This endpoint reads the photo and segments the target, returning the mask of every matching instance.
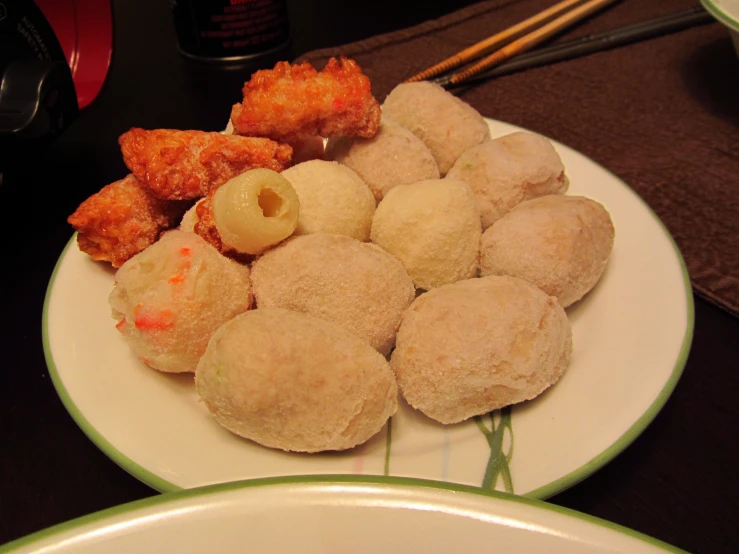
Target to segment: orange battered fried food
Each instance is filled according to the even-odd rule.
[[[159,198],[169,200],[195,199],[206,196],[210,190],[219,186],[234,177],[250,169],[267,168],[279,172],[291,165],[292,147],[264,138],[244,137],[213,132],[160,129],[148,131],[140,128],[132,128],[118,139],[125,164],[134,175]]]
[[[90,255],[94,260],[111,262],[114,267],[118,268],[126,261],[155,242],[163,230],[176,226],[189,203],[174,201],[164,201],[156,198],[131,174],[123,179],[110,184],[84,201],[67,220],[78,233],[78,242],[80,250]]]
[[[374,136],[379,126],[381,108],[371,92],[371,83],[355,61],[341,56],[340,61],[332,57],[320,73],[307,62],[290,66],[289,62],[278,62],[272,70],[259,70],[243,87],[244,102],[233,106],[231,120],[237,134],[252,136],[265,136],[281,142],[292,142],[294,138],[318,135],[324,137],[339,135],[364,137],[368,138]]]

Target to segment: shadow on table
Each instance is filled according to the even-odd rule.
[[[730,121],[735,124],[739,124],[739,60],[728,35],[723,38],[698,49],[685,62],[682,69],[682,77],[687,89],[696,100],[711,114]]]

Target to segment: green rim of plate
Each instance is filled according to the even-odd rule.
[[[653,402],[628,430],[609,447],[579,468],[548,484],[524,494],[524,496],[540,499],[548,498],[569,488],[588,477],[612,460],[629,446],[647,427],[662,409],[674,390],[682,374],[688,358],[692,343],[695,318],[693,293],[689,274],[683,257],[672,235],[658,216],[644,200],[625,182],[605,167],[588,158],[591,162],[616,179],[635,197],[656,221],[672,247],[680,266],[684,287],[686,307],[686,328],[682,343],[672,373]]]
[[[583,480],[612,460],[633,442],[653,420],[665,404],[676,386],[686,364],[692,341],[694,326],[694,303],[690,279],[685,262],[673,238],[661,220],[642,198],[632,188],[616,175],[590,158],[556,141],[551,141],[557,145],[577,153],[614,178],[636,198],[656,221],[671,245],[680,267],[684,285],[686,308],[686,328],[681,347],[671,375],[653,402],[641,416],[610,446],[580,467],[548,484],[523,494],[522,496],[540,500],[548,498],[569,488]],[[50,299],[56,276],[67,251],[75,242],[77,234],[75,232],[63,250],[52,273],[46,293],[43,309],[42,330],[44,354],[53,384],[66,409],[87,437],[112,460],[131,475],[157,491],[169,493],[183,490],[183,488],[160,477],[132,460],[120,451],[92,426],[72,400],[64,385],[53,359],[48,337],[48,312]],[[449,483],[438,480],[439,487],[445,488]],[[379,479],[395,479],[391,477],[380,477]]]
[[[69,248],[76,244],[77,233],[74,233],[63,250],[54,268],[46,291],[43,308],[42,323],[42,337],[45,360],[49,371],[52,382],[64,406],[75,422],[89,439],[113,461],[134,477],[160,492],[172,492],[182,490],[182,488],[169,482],[136,463],[121,452],[90,424],[71,398],[64,385],[53,358],[49,342],[48,329],[48,317],[49,305],[53,287],[60,266]]]
[[[133,512],[137,510],[170,503],[179,500],[241,489],[296,484],[327,484],[344,483],[372,485],[374,484],[423,488],[439,489],[492,498],[517,503],[560,514],[603,527],[636,539],[669,552],[687,554],[687,552],[653,537],[597,517],[556,505],[537,500],[496,491],[487,491],[477,487],[415,478],[347,475],[308,475],[298,476],[264,478],[218,484],[185,490],[152,497],[120,505],[62,523],[15,540],[0,547],[2,553],[13,551],[50,537],[116,516]]]
[[[711,0],[701,0],[702,6],[713,16],[723,24],[736,32],[739,32],[739,21],[725,11],[722,7],[718,6]]]

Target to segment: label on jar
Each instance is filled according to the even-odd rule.
[[[175,25],[180,49],[185,54],[197,57],[217,59],[236,58],[248,58],[280,47],[288,41],[289,33],[286,0],[170,0]]]

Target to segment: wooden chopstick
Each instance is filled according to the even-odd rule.
[[[590,0],[526,35],[497,50],[470,67],[450,77],[448,83],[452,85],[456,85],[489,68],[499,64],[516,55],[524,53],[543,41],[571,26],[595,12],[602,9],[615,2],[617,0]]]
[[[563,0],[555,5],[527,19],[469,47],[433,66],[409,78],[405,82],[414,82],[427,79],[448,71],[483,55],[494,48],[500,47],[507,43],[520,37],[531,30],[559,15],[577,4],[581,4],[585,0]]]
[[[450,77],[449,84],[456,85],[493,66],[498,65],[510,58],[529,50],[541,42],[560,32],[595,12],[615,2],[617,0],[591,0],[565,14],[530,33],[514,41],[478,62],[467,69]]]
[[[520,71],[563,61],[661,36],[699,25],[714,23],[716,20],[700,6],[640,22],[608,31],[584,37],[520,55],[509,61],[475,76],[460,84],[471,84]],[[447,88],[453,88],[450,82],[451,76],[435,78],[432,81]]]

